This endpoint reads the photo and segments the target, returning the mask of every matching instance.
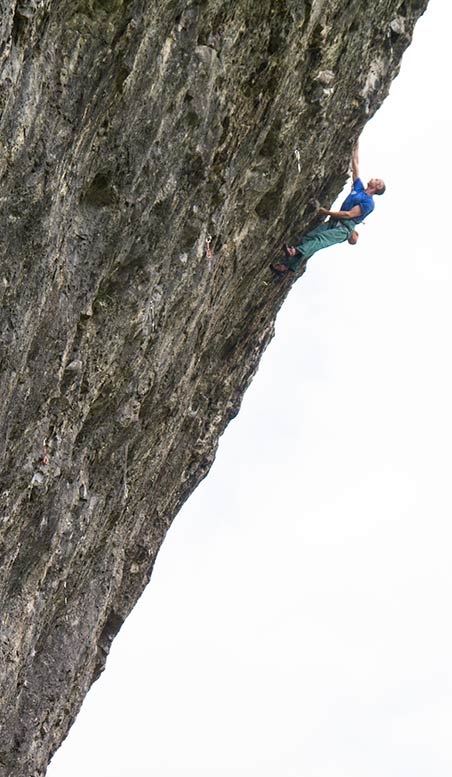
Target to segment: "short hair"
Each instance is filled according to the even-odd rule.
[[[384,182],[382,182],[382,184],[380,188],[375,191],[376,196],[377,195],[383,195],[386,189],[386,186]]]

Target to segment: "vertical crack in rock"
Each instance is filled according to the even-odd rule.
[[[175,514],[212,465],[219,436],[235,413],[273,332],[273,322],[289,287],[269,278],[268,266],[284,237],[309,227],[311,198],[331,202],[345,182],[351,150],[362,129],[384,99],[427,0],[350,0],[264,0],[260,2],[207,0],[0,0],[0,212],[1,506],[0,521],[1,672],[0,774],[12,777],[44,775],[49,758],[65,736],[91,683],[102,671],[110,644],[150,577],[156,555]],[[205,256],[209,235],[212,257]]]

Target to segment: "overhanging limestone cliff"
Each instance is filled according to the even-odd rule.
[[[176,512],[212,464],[219,435],[235,412],[273,330],[273,322],[289,286],[270,280],[268,266],[284,236],[297,233],[309,224],[311,197],[330,202],[345,182],[351,149],[362,128],[384,99],[426,0],[349,0],[275,0],[220,2],[216,0],[1,0],[1,130],[0,141],[1,253],[1,439],[3,447],[1,482],[1,687],[0,774],[10,777],[41,775],[72,722],[89,687],[102,668],[112,640],[149,579],[157,551]],[[206,258],[205,241],[212,234],[212,261]],[[299,149],[301,173],[293,155]]]

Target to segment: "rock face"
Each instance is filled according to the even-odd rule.
[[[0,0],[1,48],[0,220],[1,248],[1,515],[0,519],[1,677],[0,775],[14,777],[44,775],[49,758],[65,736],[92,682],[101,672],[113,638],[148,581],[158,549],[176,512],[211,466],[220,432],[234,415],[272,333],[275,316],[289,289],[287,282],[272,281],[268,268],[284,237],[297,235],[313,221],[308,202],[314,197],[329,205],[345,182],[351,150],[364,125],[384,99],[426,0],[259,0]]]

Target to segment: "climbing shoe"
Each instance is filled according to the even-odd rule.
[[[285,275],[290,272],[292,272],[288,266],[284,264],[280,263],[282,264],[272,264],[271,263],[270,268],[273,273],[279,277],[283,277]]]

